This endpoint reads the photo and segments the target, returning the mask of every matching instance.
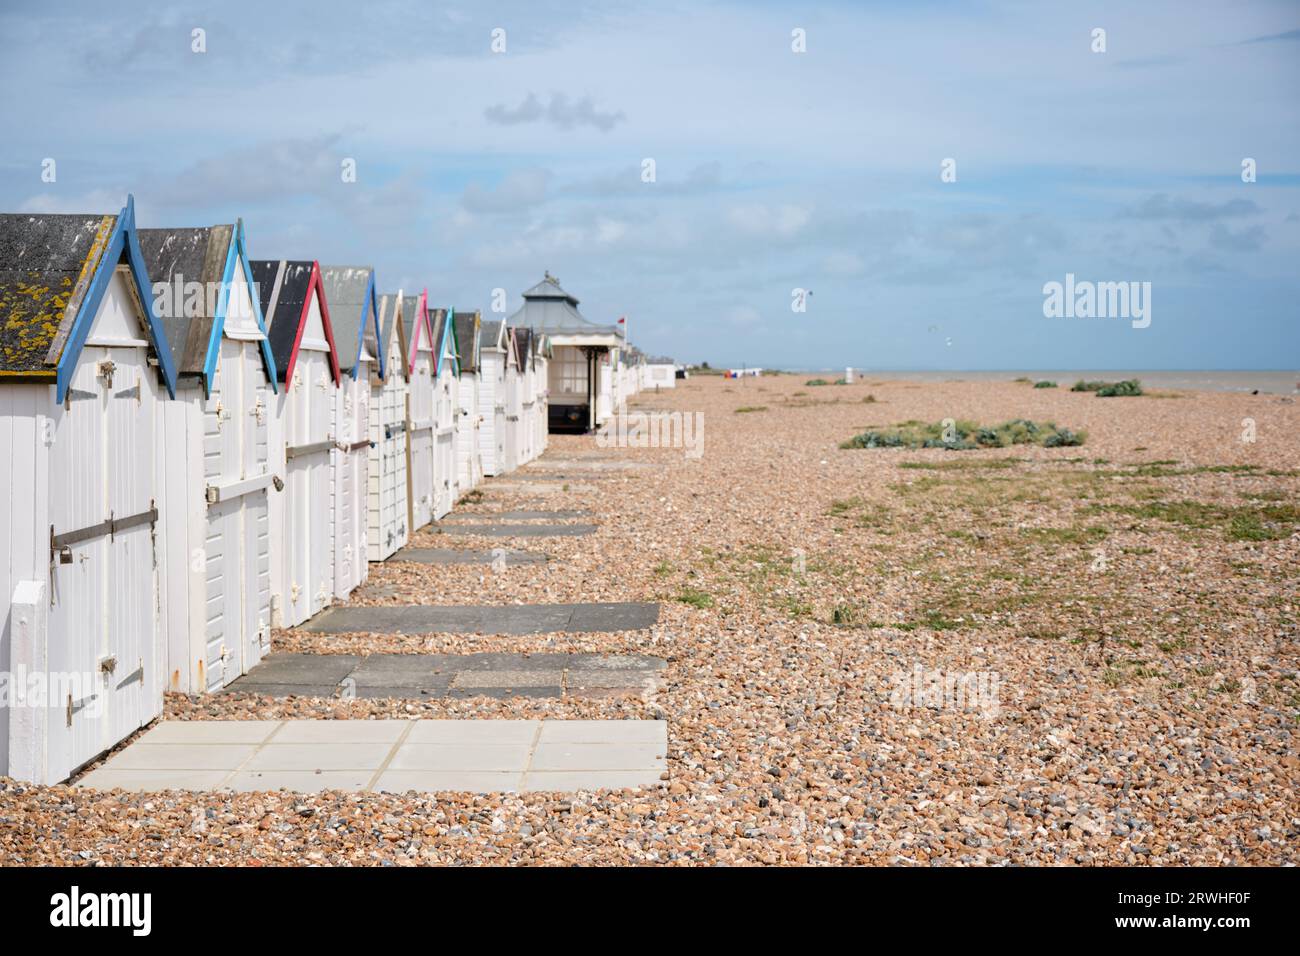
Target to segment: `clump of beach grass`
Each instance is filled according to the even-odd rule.
[[[1085,432],[1062,428],[1051,422],[1039,423],[1026,419],[1015,419],[992,426],[983,426],[971,421],[947,421],[943,423],[904,422],[892,429],[866,431],[842,443],[840,447],[845,449],[868,448],[941,448],[949,450],[971,450],[981,448],[997,448],[1028,444],[1050,448],[1082,445],[1087,437]]]
[[[767,410],[767,406],[741,406],[736,409],[734,413],[738,414],[751,413],[765,411]]]
[[[1140,396],[1144,394],[1138,379],[1113,382],[1079,380],[1070,390],[1076,392],[1093,392],[1098,397],[1119,397]]]
[[[1057,384],[1055,381],[1043,380],[1034,383],[1034,388],[1039,389],[1044,389],[1057,388]]]

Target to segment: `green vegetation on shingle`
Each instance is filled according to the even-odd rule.
[[[1116,397],[1139,396],[1144,394],[1138,379],[1113,382],[1079,380],[1070,391],[1079,392],[1093,392],[1099,397]]]
[[[1025,419],[1015,419],[993,426],[982,426],[970,421],[955,421],[946,430],[943,423],[904,422],[892,429],[866,431],[840,444],[842,449],[875,448],[941,448],[949,450],[1008,447],[1013,445],[1032,444],[1050,448],[1083,445],[1087,433],[1057,427],[1054,423],[1038,423]]]

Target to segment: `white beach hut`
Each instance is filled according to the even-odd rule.
[[[479,404],[480,420],[479,445],[484,475],[491,476],[504,473],[504,458],[503,447],[505,424],[505,323],[502,319],[482,322],[479,336],[480,348]]]
[[[548,369],[549,431],[591,431],[612,413],[613,370],[609,354],[623,345],[618,324],[600,325],[588,321],[578,310],[578,299],[561,288],[557,279],[546,272],[544,279],[523,294],[524,304],[508,321],[511,326],[532,328],[549,339],[552,351]]]
[[[164,329],[152,303],[149,279],[136,231],[131,199],[118,215],[0,214],[0,442],[13,467],[0,468],[0,539],[7,558],[0,562],[0,667],[5,671],[7,706],[0,707],[0,775],[40,783],[58,782],[162,713],[165,647],[159,604],[159,502],[163,454],[159,408],[174,391],[175,371]]]
[[[536,399],[536,381],[534,353],[534,335],[531,329],[525,328],[513,329],[519,364],[518,396],[519,406],[517,432],[518,460],[520,464],[532,461],[536,455],[535,447],[536,425],[535,419],[538,409]]]
[[[338,348],[341,382],[336,397],[335,426],[335,448],[333,452],[334,540],[334,597],[344,599],[367,577],[369,545],[368,490],[369,486],[371,374],[385,375],[385,361],[378,324],[378,308],[374,270],[367,266],[322,266],[322,286],[329,306]]]
[[[277,490],[270,495],[272,626],[296,627],[332,603],[334,590],[334,536],[332,466],[336,396],[341,378],[328,304],[323,294],[319,264],[313,261],[254,260],[251,264],[280,386],[268,432],[269,454]]]
[[[457,493],[462,496],[482,482],[484,472],[480,447],[481,415],[479,406],[480,378],[480,344],[481,314],[476,310],[454,311],[454,327],[459,375],[457,386],[459,412],[456,423]]]
[[[455,501],[457,472],[456,461],[455,426],[459,410],[457,386],[458,372],[454,333],[454,318],[445,308],[430,311],[430,320],[435,346],[434,389],[434,520],[440,519],[451,511]]]
[[[674,388],[676,380],[676,364],[669,358],[656,357],[648,359],[639,367],[640,377],[639,385],[641,390]]]
[[[548,446],[549,424],[549,364],[551,353],[550,341],[547,336],[538,334],[534,356],[536,368],[534,379],[536,412],[534,425],[535,429],[535,453],[539,456],[545,452]]]
[[[381,562],[407,544],[410,527],[407,424],[409,371],[407,361],[406,336],[401,314],[402,296],[390,293],[379,298],[379,322],[381,347],[384,360],[382,374],[377,363],[371,363],[370,444],[368,471],[368,560]]]
[[[219,689],[256,665],[270,645],[272,540],[269,526],[273,476],[268,427],[276,402],[276,370],[254,286],[241,223],[201,228],[139,230],[140,241],[178,377],[177,400],[161,405],[165,477],[158,501],[165,530],[160,566],[167,637],[167,689],[193,694]]]
[[[412,533],[433,521],[435,495],[434,465],[435,453],[435,346],[426,303],[427,293],[404,295],[399,292],[401,314],[407,348],[408,390],[407,431],[409,528]]]
[[[501,445],[504,471],[509,472],[513,471],[523,464],[522,449],[523,366],[521,360],[517,328],[507,328],[505,334],[504,425]]]

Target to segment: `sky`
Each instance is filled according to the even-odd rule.
[[[980,2],[796,3],[368,2],[150,4],[3,0],[0,28],[0,209],[13,212],[116,212],[132,192],[141,226],[195,226],[244,219],[252,256],[375,266],[381,292],[427,287],[432,304],[490,311],[499,288],[511,313],[548,270],[600,324],[625,315],[633,344],[683,362],[794,368],[935,369],[1128,369],[1297,368],[1300,356],[1300,2]],[[1045,284],[1123,282],[1150,290],[1145,328],[1124,317],[1045,316]]]

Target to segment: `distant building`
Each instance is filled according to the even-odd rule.
[[[588,321],[578,310],[578,299],[561,288],[558,280],[547,272],[542,281],[523,293],[524,306],[506,321],[509,326],[535,329],[549,339],[552,349],[548,372],[549,398],[549,431],[592,431],[612,414],[620,350],[626,345],[617,324],[602,325]]]

